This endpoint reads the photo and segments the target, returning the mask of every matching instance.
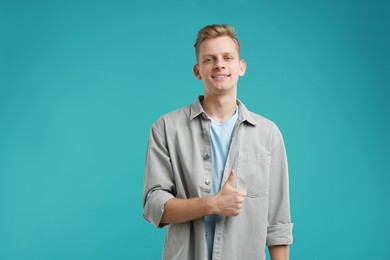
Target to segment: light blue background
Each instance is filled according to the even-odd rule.
[[[292,219],[294,223],[294,243],[291,248],[291,259],[390,259],[388,240],[390,232],[389,174],[390,116],[389,96],[390,78],[390,5],[388,1],[335,1],[258,1],[246,0],[224,1],[10,1],[0,0],[0,260],[35,259],[161,259],[164,230],[157,230],[142,218],[143,169],[149,128],[160,115],[190,103],[202,92],[202,84],[192,75],[192,66],[195,62],[193,46],[197,30],[210,23],[228,23],[235,26],[242,43],[242,56],[248,63],[247,75],[239,81],[239,97],[252,110],[275,121],[283,131],[289,158]]]

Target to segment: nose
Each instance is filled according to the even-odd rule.
[[[214,70],[218,70],[225,69],[225,65],[223,59],[216,59],[215,62],[214,66]]]

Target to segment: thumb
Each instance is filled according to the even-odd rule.
[[[235,171],[232,169],[230,174],[227,180],[225,185],[227,184],[231,186],[233,186],[235,177]]]

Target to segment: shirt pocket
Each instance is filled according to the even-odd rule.
[[[237,188],[246,190],[247,196],[252,198],[269,195],[269,179],[270,159],[270,155],[266,154],[243,152],[238,152],[238,160],[236,174],[236,182]]]

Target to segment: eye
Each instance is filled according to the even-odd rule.
[[[203,58],[203,63],[206,63],[212,61],[212,59],[210,58],[205,58],[204,60]]]
[[[233,60],[235,58],[232,56],[226,56],[225,59],[228,60]]]

